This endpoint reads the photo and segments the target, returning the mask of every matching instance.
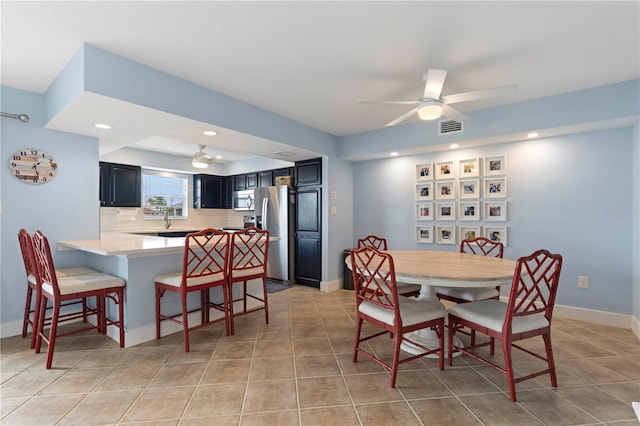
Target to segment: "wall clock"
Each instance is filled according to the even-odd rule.
[[[41,150],[28,148],[17,151],[11,156],[9,165],[11,173],[17,178],[27,183],[36,184],[46,183],[52,180],[55,176],[57,172],[57,164],[53,157],[48,153]]]

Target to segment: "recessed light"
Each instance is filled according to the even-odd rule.
[[[460,147],[458,146],[460,145],[453,143],[455,144],[450,144],[450,148],[453,149]]]
[[[95,122],[94,127],[101,129],[111,129],[112,127],[111,125],[104,123],[96,123]]]
[[[215,157],[215,158],[219,160],[222,159],[222,156],[218,155]]]
[[[527,134],[527,138],[534,138],[538,136],[538,133],[534,132],[532,132]]]
[[[391,152],[390,155],[391,156],[393,157],[398,156],[398,152]]]
[[[213,136],[217,135],[217,132],[212,130],[206,130],[202,132],[204,133],[202,134],[209,136]]]

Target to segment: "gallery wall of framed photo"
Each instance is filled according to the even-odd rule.
[[[469,158],[457,161],[444,161],[416,164],[416,174],[415,205],[416,219],[415,234],[417,243],[434,244],[458,244],[461,240],[483,236],[494,241],[501,241],[506,247],[508,242],[507,193],[507,155]]]

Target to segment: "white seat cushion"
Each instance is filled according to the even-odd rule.
[[[100,272],[89,268],[83,267],[72,267],[68,268],[55,269],[55,271],[58,278],[66,277],[71,276],[88,275],[96,273],[100,273]]]
[[[56,269],[55,271],[58,279],[69,276],[86,275],[95,273],[99,273],[99,271],[84,267],[73,267],[71,268],[66,268]],[[29,274],[27,277],[29,283],[36,284],[36,279],[33,274]]]
[[[469,301],[476,301],[490,299],[499,296],[499,292],[493,287],[476,287],[478,288],[470,287],[435,287],[435,292],[441,294]]]
[[[64,295],[83,292],[114,287],[123,287],[125,284],[124,280],[105,273],[95,272],[91,274],[64,277],[58,278],[58,283],[61,295]],[[45,282],[42,285],[42,290],[50,294],[54,294],[51,283]]]
[[[182,280],[182,272],[173,272],[159,275],[154,278],[155,282],[173,286],[180,287]],[[221,271],[220,273],[199,277],[187,278],[187,287],[196,286],[208,283],[216,282],[224,279],[224,275]]]
[[[403,326],[407,326],[436,319],[444,316],[446,312],[444,307],[440,301],[419,301],[402,296],[398,296],[399,308]],[[383,308],[367,301],[363,301],[359,306],[359,311],[383,322],[390,325],[394,325],[395,323],[393,310]]]
[[[420,291],[421,287],[419,284],[414,284],[399,282],[396,283],[398,293],[400,293],[400,294],[409,292],[414,291]]]
[[[250,268],[238,270],[231,270],[231,278],[239,278],[247,276],[256,275],[265,273],[265,271],[264,267],[260,266],[258,267]]]
[[[481,301],[459,304],[450,307],[448,310],[449,315],[454,315],[460,318],[467,320],[496,331],[502,331],[503,326],[506,314],[507,304],[496,300],[485,300]],[[512,333],[520,333],[546,327],[549,323],[543,314],[537,314],[521,317],[514,317],[512,323]]]

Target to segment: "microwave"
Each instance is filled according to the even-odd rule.
[[[233,210],[247,210],[254,211],[254,190],[244,190],[242,191],[235,191],[233,194]]]

